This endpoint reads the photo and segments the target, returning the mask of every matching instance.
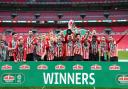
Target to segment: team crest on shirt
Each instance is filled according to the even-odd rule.
[[[48,68],[48,66],[43,64],[42,65],[38,65],[37,68],[39,70],[47,70]]]
[[[65,70],[65,66],[61,64],[57,65],[55,67],[56,70]]]
[[[91,66],[91,70],[102,70],[102,67],[100,65],[96,64]]]
[[[5,66],[4,64],[1,68],[1,70],[12,70],[12,66],[11,66],[7,64]]]
[[[73,70],[83,70],[83,66],[78,64],[77,64],[73,66]]]
[[[21,70],[30,70],[30,66],[26,64],[22,65],[18,68]]]
[[[111,66],[109,66],[109,70],[120,70],[120,66],[118,66],[115,64]]]

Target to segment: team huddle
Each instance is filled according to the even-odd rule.
[[[68,30],[66,31],[66,35],[63,34],[63,31],[58,32],[60,33],[54,34],[52,30],[48,34],[44,33],[40,34],[42,35],[34,35],[32,31],[31,30],[28,32],[28,36],[29,37],[25,38],[22,36],[18,36],[18,33],[14,32],[12,33],[12,37],[11,41],[7,42],[7,43],[1,40],[0,43],[0,60],[3,61],[12,61],[16,62],[21,61],[25,62],[28,61],[118,61],[118,44],[125,36],[128,32],[127,30],[124,35],[118,40],[114,40],[112,36],[110,36],[106,37],[106,36],[99,37],[94,29],[91,33],[88,29],[84,35],[81,35],[79,31],[75,31],[76,28],[73,20],[70,20],[68,24]]]

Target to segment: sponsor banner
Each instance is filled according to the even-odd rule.
[[[117,77],[117,79],[118,83],[124,85],[128,85],[128,74],[119,74]]]
[[[0,81],[4,84],[19,84],[23,83],[25,78],[23,74],[21,73],[5,73],[1,75],[2,80]]]
[[[49,61],[51,62],[27,62],[25,63],[21,62],[17,63],[11,62],[1,62],[0,67],[1,68],[0,73],[0,87],[5,86],[25,86],[23,87],[32,86],[74,86],[93,87],[102,87],[123,88],[127,88],[128,86],[128,71],[127,63],[109,62],[110,63],[106,62],[53,62]]]
[[[7,64],[6,64],[2,66],[1,69],[2,70],[12,70],[12,66],[11,66]]]

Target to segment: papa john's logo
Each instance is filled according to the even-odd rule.
[[[21,70],[30,70],[30,66],[26,64],[22,65],[18,68]]]
[[[65,66],[61,64],[57,65],[55,67],[56,70],[65,70]]]
[[[1,68],[1,70],[12,70],[12,66],[11,66],[7,64],[5,66],[4,64]]]
[[[10,83],[8,82],[13,82],[14,80],[14,76],[8,75],[6,75],[6,77],[5,75],[3,79],[4,81]]]
[[[124,85],[128,84],[128,74],[119,74],[121,75],[117,75],[116,81],[117,79],[118,84],[124,84]]]
[[[78,64],[77,64],[73,66],[73,70],[83,70],[83,66]]]
[[[120,70],[120,66],[118,66],[115,64],[116,65],[109,66],[109,70]]]
[[[39,70],[47,70],[48,68],[48,66],[43,64],[42,65],[38,65],[37,68]]]
[[[91,70],[102,70],[102,67],[100,65],[96,64],[91,66]]]

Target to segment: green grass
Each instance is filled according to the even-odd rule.
[[[127,59],[128,61],[128,51],[121,51],[117,52],[119,53],[119,59]]]

